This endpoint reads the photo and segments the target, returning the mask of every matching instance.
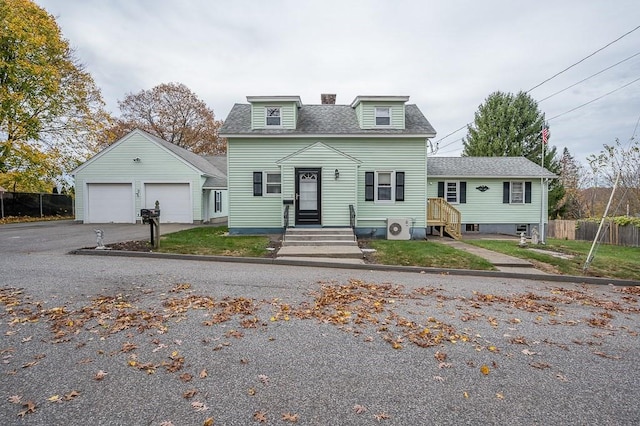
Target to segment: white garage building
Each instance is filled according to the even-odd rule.
[[[135,130],[97,154],[72,172],[75,179],[76,199],[76,220],[86,223],[135,223],[140,221],[140,208],[154,208],[156,201],[160,202],[161,223],[195,223],[224,221],[227,216],[226,157],[203,157],[140,130]]]

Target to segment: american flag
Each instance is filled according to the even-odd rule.
[[[546,145],[548,141],[548,130],[545,126],[542,131],[542,143]]]

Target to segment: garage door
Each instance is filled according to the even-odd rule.
[[[189,184],[183,183],[148,183],[144,185],[145,191],[145,208],[154,208],[156,200],[159,201],[161,213],[160,218],[161,223],[193,223],[190,190]]]
[[[88,211],[85,217],[85,221],[89,223],[134,223],[133,191],[131,183],[93,183],[87,185],[87,203]]]

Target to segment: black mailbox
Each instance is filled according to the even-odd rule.
[[[143,223],[147,223],[150,219],[159,218],[160,216],[160,210],[158,209],[141,209],[140,213]]]

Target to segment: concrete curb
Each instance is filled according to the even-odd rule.
[[[129,251],[115,250],[78,249],[69,252],[69,254],[80,255],[109,256],[164,259],[221,262],[280,265],[314,267],[376,271],[441,274],[448,275],[505,278],[513,278],[529,280],[558,282],[579,283],[602,285],[629,286],[640,286],[640,281],[605,278],[562,275],[547,275],[493,271],[472,270],[406,266],[371,264],[358,265],[354,264],[347,264],[328,261],[324,262],[320,261],[290,260],[267,258],[256,258],[221,256],[213,256]]]

